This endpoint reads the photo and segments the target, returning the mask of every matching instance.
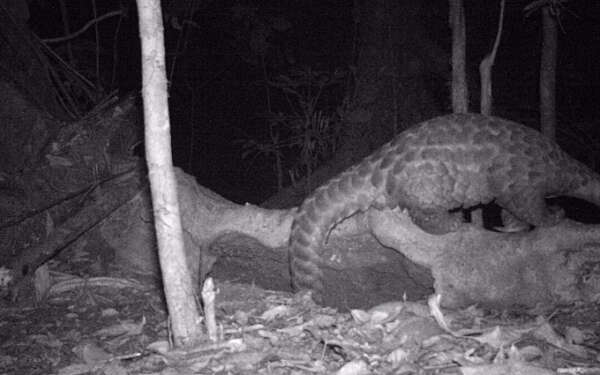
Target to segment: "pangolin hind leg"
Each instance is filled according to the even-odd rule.
[[[456,231],[464,224],[462,212],[450,212],[444,209],[436,210],[423,210],[415,208],[410,208],[409,213],[414,223],[424,231],[431,234],[440,235]]]
[[[520,232],[526,231],[530,229],[530,224],[518,218],[506,209],[502,209],[500,214],[502,226],[498,226],[494,227],[494,230],[501,232],[509,233]]]
[[[553,226],[559,223],[564,218],[564,212],[560,207],[548,206],[545,201],[544,194],[540,193],[539,189],[531,188],[521,190],[520,194],[515,194],[508,197],[500,197],[496,200],[503,209],[507,210],[518,219],[535,226],[544,227]]]

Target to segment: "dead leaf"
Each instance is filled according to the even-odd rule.
[[[105,362],[111,358],[110,354],[100,347],[94,342],[87,341],[79,344],[72,349],[73,353],[74,353],[82,360],[89,365]]]
[[[127,320],[99,330],[94,333],[95,336],[102,337],[113,337],[122,335],[129,336],[141,334],[146,321],[145,317],[143,317],[139,324],[131,321]]]
[[[375,324],[384,324],[397,318],[404,309],[405,302],[395,301],[380,304],[366,311],[358,309],[351,310],[351,314],[353,318],[357,323],[364,324],[368,323]]]
[[[266,321],[271,321],[277,318],[282,317],[288,316],[290,312],[290,307],[288,306],[283,305],[279,305],[271,308],[263,313],[260,317],[262,319]]]
[[[342,366],[335,374],[338,375],[357,375],[370,374],[368,366],[364,361],[360,360],[356,360],[349,362]]]
[[[533,332],[533,336],[539,339],[542,339],[553,345],[562,349],[572,354],[583,358],[587,357],[587,351],[584,347],[574,344],[569,343],[557,333],[554,330],[550,324],[546,321],[537,327]]]

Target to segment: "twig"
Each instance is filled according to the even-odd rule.
[[[72,34],[60,37],[53,38],[49,38],[41,39],[42,42],[47,43],[56,43],[63,42],[68,40],[73,39],[84,33],[87,29],[96,23],[98,23],[103,20],[112,17],[117,16],[122,16],[125,14],[121,9],[116,11],[112,11],[105,14],[97,18],[91,20],[87,23],[80,29]]]

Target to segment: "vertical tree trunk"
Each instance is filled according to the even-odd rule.
[[[449,22],[452,32],[452,80],[451,95],[452,109],[454,113],[465,113],[469,111],[468,104],[468,89],[466,77],[466,30],[463,0],[449,0]]]
[[[550,6],[544,6],[541,11],[543,36],[542,37],[539,89],[540,93],[540,116],[541,132],[551,139],[555,139],[556,129],[555,85],[556,81],[557,40],[557,23],[555,17],[551,14],[551,10]]]
[[[177,187],[172,162],[170,128],[167,94],[162,18],[159,0],[137,0],[142,54],[142,87],[145,127],[145,146],[150,182],[159,257],[166,299],[169,313],[174,344],[178,347],[191,346],[201,338],[201,330],[199,316],[196,306],[192,280],[186,261],[177,193]]]
[[[492,113],[493,100],[492,79],[492,70],[502,34],[505,4],[505,0],[500,0],[500,10],[498,27],[496,36],[492,50],[482,61],[479,68],[480,72],[481,85],[480,106],[480,112],[485,115],[491,115]]]

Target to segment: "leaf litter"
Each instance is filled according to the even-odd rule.
[[[49,292],[44,300],[16,305],[4,299],[0,304],[0,374],[159,374],[332,374],[343,375],[374,374],[461,374],[465,375],[528,374],[600,374],[600,305],[565,305],[547,316],[524,312],[517,314],[471,307],[460,311],[448,311],[439,306],[439,296],[431,296],[427,302],[393,301],[369,309],[341,312],[314,304],[307,293],[295,295],[265,290],[249,285],[219,281],[215,298],[214,338],[191,349],[182,350],[170,348],[166,308],[159,288],[143,287],[143,282],[116,278],[80,279],[68,280],[62,275],[57,287],[44,288]]]

